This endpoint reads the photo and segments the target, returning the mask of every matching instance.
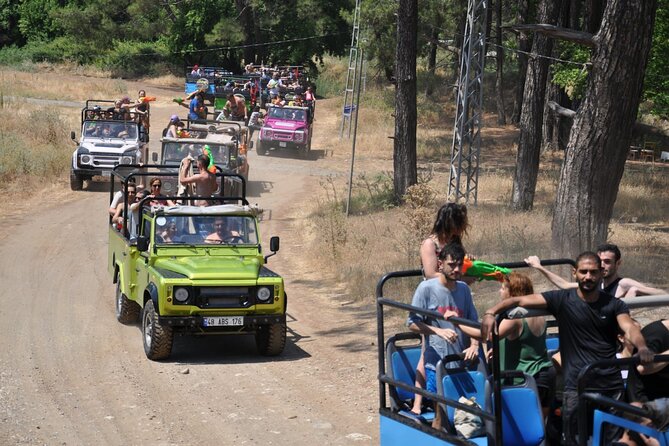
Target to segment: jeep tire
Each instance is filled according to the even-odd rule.
[[[120,283],[119,281],[116,290],[116,317],[118,321],[123,324],[128,325],[136,323],[139,319],[141,308],[136,302],[130,300],[121,292]]]
[[[83,188],[83,177],[71,171],[70,176],[70,184],[71,190],[76,191],[81,191]]]
[[[261,355],[268,356],[275,356],[281,354],[284,348],[286,339],[286,323],[265,324],[258,326],[255,336],[258,351]]]
[[[155,309],[153,301],[149,299],[145,304],[142,315],[142,330],[144,350],[147,358],[154,361],[164,359],[170,356],[173,342],[173,332],[172,327],[162,325],[159,321],[159,317]]]
[[[262,141],[258,140],[256,150],[258,155],[263,156],[267,155],[268,151],[266,147]]]

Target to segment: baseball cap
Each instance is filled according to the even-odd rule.
[[[171,122],[178,122],[180,120],[178,116],[179,115],[172,115],[170,119]]]

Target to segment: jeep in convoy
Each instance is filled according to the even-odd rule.
[[[209,198],[211,206],[193,206],[187,205],[165,206],[156,203],[157,199],[179,199],[173,196],[146,197],[137,203],[134,211],[127,203],[122,224],[109,224],[108,269],[116,286],[116,317],[119,322],[129,325],[141,319],[141,330],[145,354],[151,361],[170,357],[174,335],[227,335],[254,334],[259,353],[263,355],[278,355],[283,351],[286,339],[286,296],[282,277],[266,267],[267,259],[279,250],[279,237],[270,237],[269,248],[271,254],[264,256],[258,224],[259,209],[249,206],[245,196]],[[175,174],[158,165],[119,166],[112,171],[111,194],[118,180],[125,186],[136,177],[137,184],[146,183],[140,177],[169,177]]]
[[[283,107],[270,105],[267,110],[263,125],[259,133],[256,152],[260,155],[266,155],[270,149],[288,149],[297,150],[300,157],[307,157],[311,149],[312,127],[312,117],[310,107],[284,106]]]
[[[236,174],[241,176],[248,181],[249,168],[247,150],[252,147],[252,142],[248,141],[248,129],[239,122],[205,120],[191,121],[185,120],[185,127],[180,138],[162,136],[160,155],[154,152],[152,162],[174,167],[173,171],[177,172],[181,162],[184,158],[189,156],[195,159],[204,151],[205,145],[211,151],[217,170],[223,173],[236,175],[225,175],[222,182],[224,189],[219,185],[216,195],[226,195],[239,196],[241,191],[241,183],[237,180]],[[178,187],[178,177],[168,177],[163,179],[162,191],[176,196]]]
[[[85,106],[81,112],[81,138],[77,142],[75,132],[71,132],[71,139],[77,143],[77,147],[72,156],[70,174],[70,185],[72,190],[82,190],[84,180],[91,180],[96,176],[109,177],[114,167],[120,164],[137,164],[146,162],[148,158],[148,134],[141,124],[136,112],[130,111],[121,116],[113,112],[114,100],[86,100]]]

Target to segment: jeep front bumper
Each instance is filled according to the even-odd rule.
[[[278,314],[276,315],[239,315],[245,319],[243,325],[233,326],[220,326],[208,327],[203,325],[203,316],[159,316],[159,323],[183,331],[189,331],[211,333],[226,333],[224,332],[234,333],[254,331],[259,325],[286,323],[286,314]]]

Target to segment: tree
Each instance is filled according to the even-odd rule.
[[[552,223],[552,243],[555,251],[567,255],[572,255],[605,241],[608,235],[608,228],[624,167],[638,110],[653,31],[657,0],[644,0],[634,1],[610,0],[606,3],[600,29],[593,39],[592,70],[589,77],[584,99],[576,113],[560,177],[555,204],[555,212]]]
[[[495,87],[496,91],[497,123],[500,125],[506,125],[506,121],[504,99],[504,86],[503,77],[504,55],[504,49],[502,46],[502,0],[496,0],[495,6],[495,33],[496,69],[496,78]]]
[[[514,109],[511,121],[519,124],[524,94],[524,87],[527,70],[528,58],[525,53],[530,51],[531,45],[531,40],[526,32],[520,32],[518,38],[518,48],[520,51],[518,54],[518,80],[515,93]],[[516,18],[517,24],[527,23],[529,16],[529,0],[518,0]]]
[[[534,57],[528,64],[520,121],[520,132],[515,173],[512,194],[512,209],[526,211],[532,208],[536,186],[542,138],[542,129],[546,82],[549,66],[549,61],[542,57]],[[537,18],[541,24],[554,24],[558,14],[557,2],[550,0],[540,0]],[[533,54],[546,56],[551,54],[553,42],[548,36],[537,34],[533,38],[532,50]]]
[[[395,102],[395,129],[393,162],[394,160],[394,191],[397,201],[401,201],[409,186],[417,184],[416,132],[417,124],[417,114],[416,95],[417,91],[416,74],[417,30],[418,4],[417,0],[399,0],[397,15],[397,35],[395,75],[396,79]]]

